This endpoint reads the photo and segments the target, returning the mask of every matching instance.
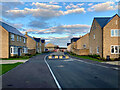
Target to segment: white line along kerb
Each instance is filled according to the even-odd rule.
[[[50,71],[50,72],[52,75],[54,79],[56,84],[58,85],[56,86],[60,89],[58,90],[62,90],[62,89],[55,76],[49,65],[46,60],[47,55],[48,56],[47,54],[44,58],[44,60],[48,67]]]

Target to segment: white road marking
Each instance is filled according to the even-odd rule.
[[[49,65],[46,60],[47,55],[48,56],[47,54],[44,58],[44,60],[48,67],[50,71],[50,72],[52,75],[58,88],[60,89],[58,90],[62,90],[62,89],[60,85],[55,76]]]
[[[106,66],[95,64],[91,63],[80,60],[76,59],[73,59],[84,63],[85,63],[98,66],[106,68],[111,68]],[[118,68],[110,67],[113,69],[118,70]]]

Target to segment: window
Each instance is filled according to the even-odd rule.
[[[21,42],[21,38],[20,36],[20,40]]]
[[[86,45],[83,45],[83,48],[86,48]]]
[[[14,34],[11,34],[11,41],[14,41]]]
[[[111,36],[113,37],[120,36],[120,29],[112,29],[111,32]]]
[[[23,49],[23,53],[27,53],[28,51],[28,50],[25,46]]]
[[[95,38],[95,33],[93,36],[94,40]]]
[[[17,36],[17,41],[19,41],[19,36]]]
[[[11,46],[10,51],[12,54],[13,52],[12,48],[13,50],[13,48]]]
[[[120,52],[120,46],[116,45],[112,45],[111,48],[111,54],[119,54]]]
[[[23,39],[24,43],[26,43],[26,39],[24,37]]]
[[[99,53],[99,47],[97,47],[97,53]]]

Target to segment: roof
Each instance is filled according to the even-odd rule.
[[[46,41],[43,39],[40,41],[43,43]]]
[[[67,43],[67,47],[68,46],[72,43]]]
[[[28,36],[34,40],[35,42],[36,40],[34,38],[28,35],[26,36]]]
[[[116,16],[116,15],[120,16],[117,14],[113,15],[115,16],[109,17],[95,17],[94,19],[98,22],[102,29],[107,23],[108,23],[112,20],[110,19],[114,19],[112,18]]]
[[[41,39],[39,38],[35,38],[33,39],[37,42],[40,42]]]
[[[9,32],[20,36],[25,37],[21,32],[20,34],[20,31],[13,27],[5,23],[0,21],[0,25]]]
[[[71,44],[73,42],[75,42],[79,39],[81,38],[72,38],[71,40]]]

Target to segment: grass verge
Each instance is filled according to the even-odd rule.
[[[0,75],[4,74],[10,70],[23,63],[21,62],[17,62],[19,63],[9,64],[0,64]]]
[[[69,53],[69,55],[80,58],[85,59],[87,59],[100,62],[105,62],[100,60],[87,56],[82,56]]]

